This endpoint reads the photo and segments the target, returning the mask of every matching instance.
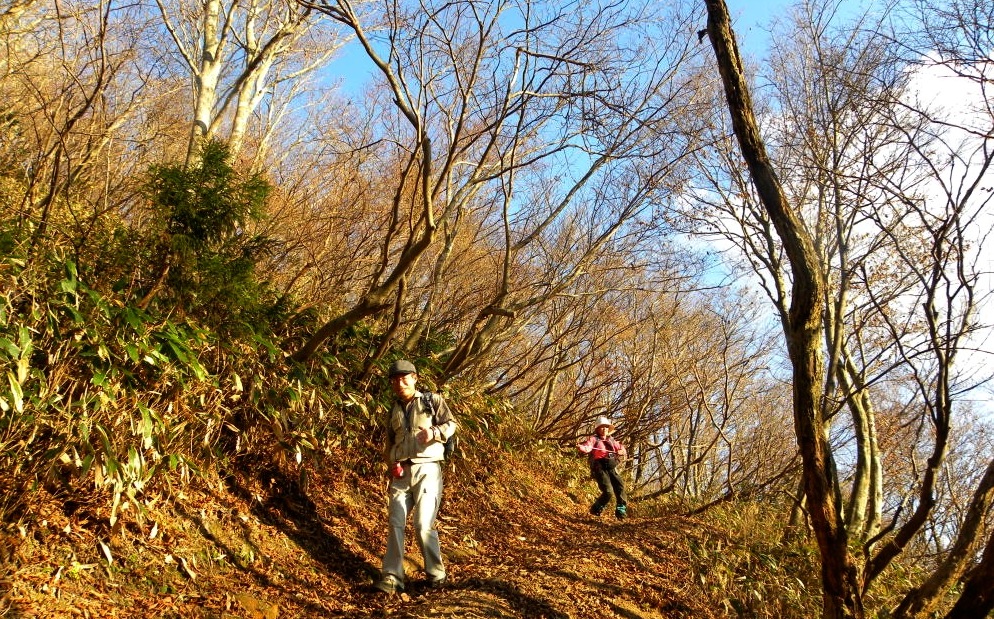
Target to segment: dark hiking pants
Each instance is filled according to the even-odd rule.
[[[592,511],[599,513],[606,507],[611,500],[612,496],[612,491],[618,507],[628,505],[623,482],[620,477],[616,468],[605,466],[599,461],[594,461],[591,467],[591,475],[598,487],[601,493],[592,507]]]

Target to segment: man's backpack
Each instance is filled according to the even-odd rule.
[[[431,392],[424,392],[422,395],[423,403],[432,416],[432,424],[437,426],[436,412],[434,404],[433,395]],[[457,439],[454,433],[453,435],[447,438],[444,444],[444,458],[448,459],[455,449],[457,444]]]

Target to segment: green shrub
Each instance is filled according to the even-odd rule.
[[[129,256],[136,259],[142,308],[154,302],[162,308],[179,309],[220,332],[230,331],[241,334],[273,310],[273,301],[266,284],[256,276],[256,262],[275,248],[275,242],[267,237],[249,232],[251,225],[264,217],[266,200],[272,188],[260,174],[242,175],[231,166],[227,145],[212,140],[205,144],[197,164],[191,167],[168,165],[153,167],[144,186],[144,193],[152,208],[152,223],[122,235],[117,251],[127,261]]]

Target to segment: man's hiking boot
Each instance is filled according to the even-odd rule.
[[[596,517],[601,515],[602,511],[603,511],[603,507],[596,504],[592,505],[589,511],[590,514]]]
[[[394,594],[402,592],[404,588],[403,584],[395,577],[388,574],[374,584],[375,589],[387,594]]]
[[[444,577],[436,579],[427,579],[427,585],[429,589],[440,589],[446,586],[448,580]]]
[[[615,515],[617,519],[623,519],[627,518],[627,506],[622,505],[617,507],[615,511]]]

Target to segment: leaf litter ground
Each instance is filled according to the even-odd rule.
[[[343,464],[327,460],[294,472],[262,462],[243,462],[238,473],[209,484],[201,480],[166,501],[150,501],[139,518],[133,507],[112,527],[100,507],[69,505],[44,492],[37,493],[24,518],[5,525],[0,543],[0,618],[32,617],[261,619],[355,617],[435,618],[677,618],[706,619],[722,615],[708,608],[689,560],[688,541],[698,535],[701,524],[678,516],[640,516],[638,503],[632,506],[634,517],[620,522],[607,515],[597,518],[587,515],[589,497],[572,494],[518,463],[506,461],[494,471],[459,460],[449,472],[439,527],[449,578],[447,586],[434,591],[419,583],[420,556],[409,533],[408,561],[411,580],[404,595],[386,596],[371,587],[383,548],[386,519],[385,481],[353,475]]]

